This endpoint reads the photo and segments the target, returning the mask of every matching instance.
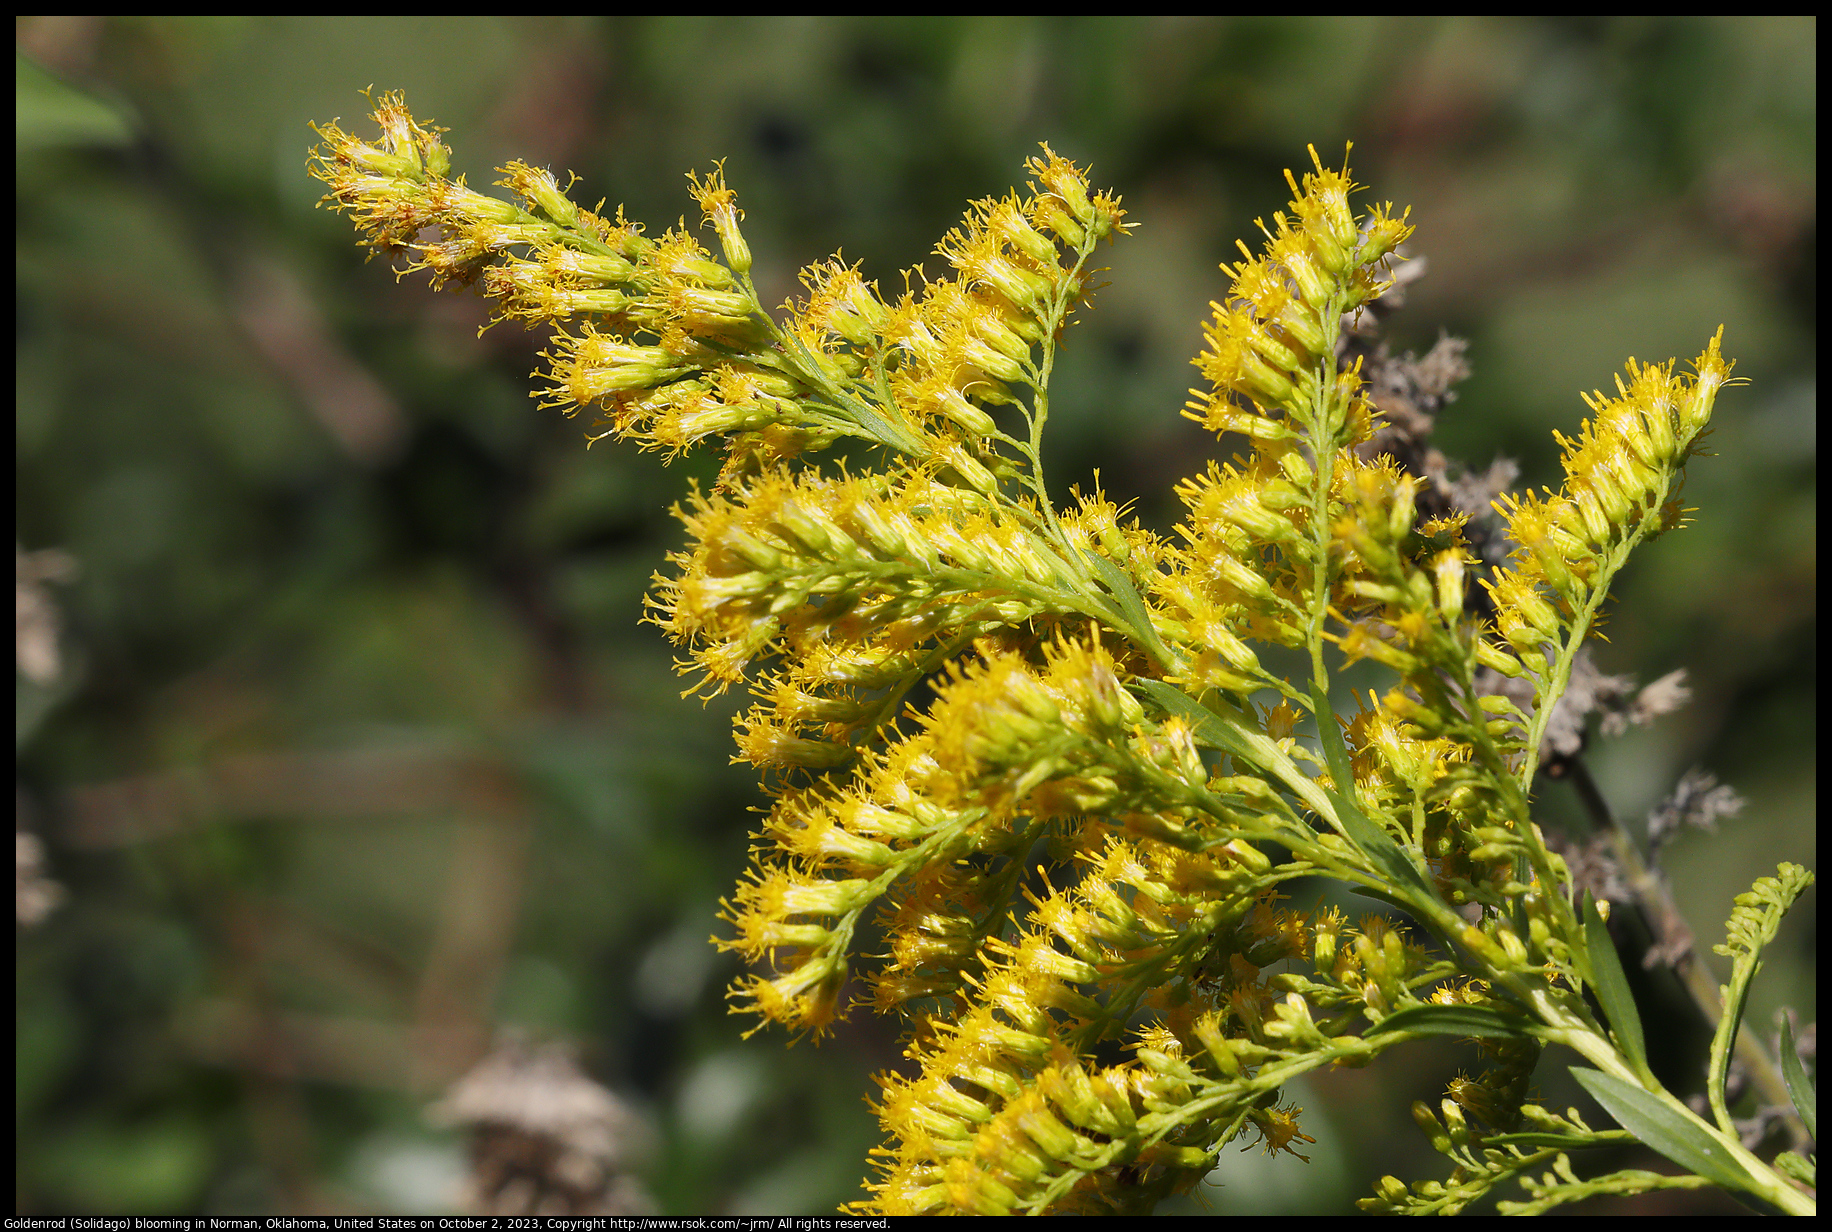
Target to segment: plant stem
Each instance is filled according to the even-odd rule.
[[[1635,839],[1614,816],[1582,757],[1572,759],[1570,779],[1588,815],[1610,844],[1612,858],[1635,900],[1654,943],[1667,952],[1666,965],[1670,965],[1710,1028],[1717,1029],[1723,1014],[1723,998],[1665,881],[1643,859]],[[1736,1054],[1766,1105],[1784,1109],[1791,1144],[1799,1149],[1811,1140],[1792,1103],[1778,1066],[1752,1032],[1740,1029],[1735,1046]]]

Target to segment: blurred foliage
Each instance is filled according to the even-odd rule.
[[[1689,764],[1705,765],[1751,800],[1720,836],[1686,838],[1668,861],[1695,929],[1710,935],[1734,894],[1781,859],[1814,865],[1816,36],[1814,19],[1530,18],[415,19],[66,17],[16,20],[17,534],[24,549],[68,552],[79,573],[51,586],[62,620],[58,677],[18,683],[19,813],[69,897],[17,943],[17,1211],[32,1214],[437,1211],[454,1200],[462,1146],[422,1114],[506,1023],[582,1043],[587,1068],[643,1110],[657,1131],[645,1177],[667,1212],[815,1213],[854,1195],[872,1137],[866,1073],[897,1062],[882,1027],[857,1021],[821,1050],[740,1037],[719,996],[730,969],[704,942],[742,860],[754,789],[728,762],[731,699],[682,704],[660,632],[638,623],[645,580],[679,536],[666,511],[704,461],[678,466],[600,446],[526,401],[540,338],[480,326],[482,305],[368,268],[304,171],[309,121],[362,115],[361,87],[403,88],[416,113],[442,122],[474,184],[511,155],[556,166],[658,230],[691,210],[682,173],[727,158],[766,297],[787,298],[797,268],[840,247],[889,287],[977,197],[1004,190],[1041,138],[1115,188],[1141,226],[1058,366],[1049,469],[1065,486],[1090,474],[1164,528],[1172,483],[1221,450],[1179,411],[1207,305],[1248,221],[1283,205],[1281,169],[1356,142],[1355,164],[1380,199],[1410,203],[1430,269],[1393,325],[1395,345],[1423,351],[1443,328],[1470,338],[1475,375],[1441,425],[1440,444],[1479,467],[1503,451],[1546,482],[1554,427],[1576,426],[1579,390],[1608,382],[1625,358],[1692,354],[1721,320],[1747,386],[1724,397],[1713,458],[1692,468],[1696,525],[1647,551],[1621,593],[1602,665],[1647,679],[1685,666],[1697,701],[1654,733],[1594,750],[1597,776],[1618,811],[1643,814]],[[1419,1176],[1427,1149],[1405,1109],[1443,1084],[1457,1059],[1423,1053],[1398,1065],[1309,1084],[1315,1162],[1228,1160],[1206,1198],[1218,1212],[1340,1212],[1382,1171]],[[1793,952],[1776,949],[1751,1022],[1814,1000],[1810,918]],[[1661,1033],[1684,1090],[1701,1054],[1684,1028]],[[1576,811],[1548,784],[1547,816]]]

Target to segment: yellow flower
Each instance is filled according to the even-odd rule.
[[[1268,1155],[1282,1150],[1308,1163],[1310,1158],[1300,1153],[1292,1143],[1299,1142],[1313,1145],[1316,1140],[1300,1131],[1298,1120],[1303,1108],[1288,1104],[1265,1110],[1257,1110],[1250,1116],[1260,1135]]]
[[[719,477],[676,509],[688,537],[648,602],[705,692],[749,681],[755,702],[735,723],[737,747],[773,797],[750,868],[722,909],[723,940],[758,968],[733,986],[734,1010],[818,1036],[836,1020],[855,957],[875,1008],[904,1016],[909,1068],[882,1076],[880,1178],[860,1213],[1108,1213],[1195,1184],[1229,1137],[1249,1124],[1269,1152],[1299,1153],[1299,1108],[1271,1103],[1277,1084],[1322,1065],[1361,1065],[1410,1035],[1421,1005],[1554,1007],[1559,1036],[1610,1050],[1573,994],[1585,941],[1569,897],[1570,871],[1530,822],[1538,739],[1627,550],[1679,522],[1678,483],[1731,371],[1715,336],[1687,374],[1633,360],[1562,448],[1558,489],[1495,499],[1516,548],[1500,569],[1480,558],[1466,513],[1445,513],[1440,473],[1375,451],[1389,362],[1370,347],[1339,345],[1345,321],[1386,290],[1409,215],[1381,206],[1356,214],[1348,167],[1286,175],[1293,199],[1235,264],[1207,323],[1188,415],[1247,440],[1246,455],[1184,480],[1177,542],[1158,538],[1098,492],[1057,510],[1042,471],[1050,376],[1068,316],[1089,294],[1095,245],[1128,230],[1119,201],[1046,146],[1025,164],[1029,188],[976,201],[934,249],[946,266],[890,299],[838,255],[802,269],[799,298],[774,315],[757,301],[742,213],[721,165],[687,178],[722,260],[683,226],[657,235],[577,206],[560,177],[516,160],[501,168],[502,201],[455,179],[439,132],[384,95],[373,143],[325,125],[312,168],[373,249],[490,297],[497,317],[554,325],[543,404],[601,416],[592,431],[670,453],[722,441]],[[1473,1142],[1463,1108],[1495,1127],[1516,1123],[1537,1047],[1488,1044],[1483,1080],[1456,1079],[1443,1112],[1419,1117],[1439,1149]],[[1281,888],[1322,876],[1396,903],[1446,947],[1428,954],[1380,914],[1349,930],[1333,907],[1306,914],[1281,905]],[[1395,677],[1344,725],[1327,700],[1342,668],[1364,658]],[[1487,694],[1481,665],[1529,681],[1531,696]],[[1390,1182],[1374,1203],[1417,1208],[1434,1190]],[[806,458],[846,439],[842,458]]]

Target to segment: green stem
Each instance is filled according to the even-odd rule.
[[[1678,941],[1683,938],[1683,950],[1670,959],[1670,964],[1709,1027],[1716,1031],[1724,1010],[1719,988],[1665,883],[1642,857],[1636,840],[1613,814],[1582,757],[1572,760],[1571,782],[1594,825],[1607,837],[1615,864],[1637,902],[1654,943],[1679,951]],[[1766,1105],[1784,1109],[1792,1145],[1803,1148],[1810,1140],[1788,1093],[1778,1065],[1751,1031],[1739,1031],[1735,1051]],[[1716,1080],[1710,1085],[1715,1109],[1726,1122],[1729,1113],[1721,1108],[1721,1086]]]
[[[1079,294],[1080,276],[1098,241],[1089,234],[1078,248],[1068,277],[1061,280],[1039,322],[1043,332],[1037,382],[1034,386],[1031,413],[1028,417],[1029,434],[1028,453],[1031,485],[1045,518],[1049,534],[1066,560],[1071,563],[1079,580],[1086,585],[1093,577],[1062,529],[1045,482],[1041,449],[1042,433],[1049,414],[1049,388],[1056,350],[1056,336],[1071,307],[1070,296]]]

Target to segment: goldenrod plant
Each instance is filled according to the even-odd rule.
[[[1556,491],[1470,495],[1395,411],[1394,382],[1432,383],[1362,337],[1413,233],[1405,211],[1353,209],[1350,174],[1313,162],[1215,304],[1190,415],[1247,450],[1186,479],[1175,538],[1152,533],[1095,487],[1058,508],[1045,489],[1043,442],[1058,344],[1095,287],[1097,250],[1131,230],[1121,203],[1047,146],[1025,165],[1026,189],[977,202],[935,249],[950,271],[889,292],[837,257],[803,269],[801,297],[773,312],[758,298],[734,193],[718,166],[688,184],[721,255],[685,226],[653,236],[621,214],[580,207],[549,171],[511,161],[493,197],[455,177],[441,135],[390,94],[376,104],[379,140],[323,125],[312,168],[373,250],[490,297],[498,316],[553,326],[542,403],[595,416],[595,432],[673,454],[710,440],[724,449],[718,480],[678,510],[688,541],[656,579],[651,616],[683,650],[693,694],[744,685],[756,696],[735,737],[774,800],[718,942],[755,966],[733,991],[739,1010],[816,1037],[857,1004],[901,1018],[910,1066],[880,1078],[876,1105],[886,1136],[861,1213],[1135,1213],[1198,1183],[1230,1141],[1296,1154],[1310,1141],[1283,1086],[1322,1066],[1359,1066],[1420,1037],[1475,1038],[1482,1064],[1414,1118],[1450,1167],[1445,1180],[1381,1180],[1365,1209],[1414,1214],[1458,1212],[1510,1179],[1526,1192],[1499,1209],[1532,1214],[1592,1195],[1717,1186],[1759,1209],[1813,1213],[1811,1157],[1757,1154],[1763,1135],[1733,1121],[1725,1088],[1733,1065],[1800,1146],[1814,1133],[1814,1094],[1785,1029],[1778,1059],[1740,1025],[1747,990],[1783,914],[1813,877],[1788,863],[1738,899],[1729,927],[1730,985],[1692,984],[1715,1033],[1701,1112],[1661,1085],[1599,898],[1532,818],[1536,779],[1580,765],[1560,705],[1586,660],[1612,582],[1637,547],[1686,521],[1679,488],[1733,367],[1713,336],[1687,370],[1631,360],[1564,450]],[[1661,880],[1602,809],[1610,886],[1651,917],[1665,908]],[[1533,1102],[1533,1073],[1558,1056],[1619,1128]],[[1585,1173],[1586,1150],[1639,1139],[1678,1170]],[[1360,918],[1291,901],[1299,880],[1330,879],[1368,904]],[[1365,659],[1386,675],[1386,690],[1340,697],[1342,670]]]

